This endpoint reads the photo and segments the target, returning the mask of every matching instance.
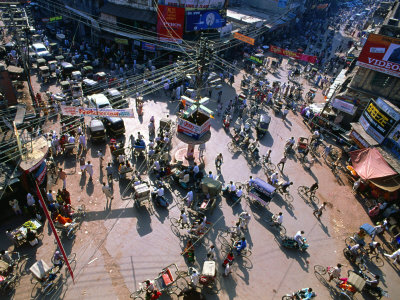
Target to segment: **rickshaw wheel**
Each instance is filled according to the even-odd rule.
[[[41,283],[38,281],[36,281],[36,282],[33,288],[32,287],[31,298],[34,299],[39,298],[39,297],[41,294]]]
[[[314,267],[314,271],[319,274],[321,275],[325,275],[327,273],[327,269],[323,266],[319,265],[315,265]]]
[[[382,267],[384,264],[384,260],[380,257],[377,255],[372,257],[371,258],[371,262],[375,264],[375,266],[380,267]]]
[[[351,247],[357,244],[356,243],[356,242],[353,237],[347,237],[345,240],[346,247],[347,246]]]
[[[294,199],[293,196],[289,193],[285,193],[284,197],[286,201],[292,203]]]

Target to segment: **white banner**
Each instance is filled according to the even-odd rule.
[[[69,106],[65,106],[61,105],[61,110],[63,115],[72,116],[90,116],[111,117],[130,118],[134,118],[134,114],[133,109],[113,109],[105,108],[101,109],[91,108],[79,107]]]
[[[332,107],[336,108],[341,111],[345,112],[353,116],[357,108],[356,106],[350,103],[340,99],[336,98],[332,101]]]
[[[173,6],[190,8],[203,9],[221,9],[223,8],[225,4],[225,0],[158,0],[158,4],[162,5]]]

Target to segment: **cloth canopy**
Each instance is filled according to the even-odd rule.
[[[357,150],[349,153],[352,162],[352,166],[360,177],[365,180],[369,180],[374,179],[381,178],[389,176],[398,175],[388,164],[376,148],[366,148],[364,149]]]

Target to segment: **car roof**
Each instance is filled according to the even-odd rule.
[[[122,94],[116,89],[109,89],[107,92],[108,94],[112,96],[117,96]]]
[[[89,125],[91,129],[97,129],[101,130],[104,129],[104,124],[100,121],[102,120],[97,119],[93,119],[90,121],[90,125]]]
[[[37,48],[40,47],[46,48],[44,44],[42,43],[36,43],[32,44],[32,46]]]
[[[97,106],[101,106],[103,104],[110,104],[109,100],[107,98],[104,94],[94,94],[88,97],[88,98],[94,102]]]

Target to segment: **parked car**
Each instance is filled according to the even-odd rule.
[[[110,103],[106,96],[103,94],[95,94],[88,96],[89,106],[89,107],[98,108],[96,109],[107,108],[112,108]]]
[[[32,45],[33,50],[35,53],[37,58],[46,56],[50,53],[49,52],[43,43],[35,43],[33,44]]]

